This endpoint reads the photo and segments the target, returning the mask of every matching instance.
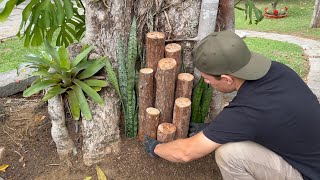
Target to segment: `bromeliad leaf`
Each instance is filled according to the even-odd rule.
[[[80,109],[83,115],[83,118],[87,120],[91,120],[92,119],[92,115],[88,104],[86,99],[83,93],[83,92],[79,86],[75,85],[73,86],[72,87],[72,88],[75,92],[75,94],[77,97],[79,104]]]
[[[74,90],[69,90],[68,92],[67,90],[69,103],[70,106],[72,115],[75,120],[79,120],[80,116],[80,109],[79,102]]]
[[[85,83],[79,80],[75,79],[74,82],[77,86],[78,86],[90,97],[97,103],[103,105],[104,103],[104,101],[97,92]]]
[[[76,57],[72,62],[71,65],[71,67],[74,67],[80,63],[78,62],[81,62],[84,58],[85,60],[87,56],[94,47],[95,46],[90,46],[87,48],[78,55]]]
[[[60,60],[57,50],[56,52],[56,48],[53,47],[48,41],[44,41],[45,47],[46,52],[48,52],[56,63],[59,64],[60,64]]]
[[[29,97],[34,94],[40,91],[41,90],[45,89],[52,86],[57,85],[57,82],[58,84],[59,80],[45,80],[43,81],[42,81],[38,83],[33,85],[24,91],[23,94],[24,97]]]
[[[108,86],[108,82],[104,80],[100,80],[90,79],[88,80],[87,80],[82,81],[88,85],[88,86],[93,87],[104,87]]]
[[[65,70],[69,70],[70,68],[70,62],[66,48],[63,46],[61,47],[59,47],[58,52],[59,57],[60,61],[60,65],[61,67],[67,69]]]
[[[105,66],[105,58],[102,58],[98,60],[93,61],[95,62],[87,68],[80,74],[79,73],[78,79],[85,79],[90,77],[94,75],[95,74]]]
[[[62,88],[58,85],[59,86],[55,86],[49,90],[48,91],[44,97],[41,99],[44,101],[46,101],[52,98],[57,95],[64,93],[67,89],[66,88]]]

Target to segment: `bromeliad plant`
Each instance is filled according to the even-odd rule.
[[[24,91],[23,96],[28,97],[42,90],[47,89],[48,91],[44,94],[43,100],[46,101],[53,97],[61,94],[67,96],[72,115],[75,120],[79,120],[81,111],[82,117],[87,120],[91,120],[92,116],[85,94],[91,98],[96,103],[103,105],[104,101],[96,91],[100,91],[102,87],[106,87],[108,83],[104,80],[97,80],[94,75],[105,66],[106,59],[102,58],[97,60],[88,60],[88,54],[93,48],[93,46],[86,47],[81,53],[76,56],[74,60],[70,62],[66,48],[64,46],[56,47],[51,46],[49,42],[45,41],[45,51],[43,51],[41,55],[28,55],[25,59],[32,64],[31,67],[38,69],[32,74],[39,77],[29,88]]]
[[[194,88],[193,93],[192,99],[192,103],[191,122],[200,123],[204,123],[205,119],[207,116],[212,99],[213,88],[209,84],[205,83],[203,77],[201,77],[201,78],[198,82]]]
[[[129,41],[128,43],[126,57],[124,57],[124,54],[122,40],[120,37],[118,41],[119,42],[118,47],[118,77],[117,79],[116,74],[113,70],[110,62],[108,60],[106,63],[106,69],[108,78],[113,86],[116,90],[121,100],[122,105],[122,109],[125,116],[125,133],[127,137],[136,137],[138,132],[138,112],[137,97],[136,82],[137,75],[136,70],[136,63],[138,56],[137,57],[138,51],[138,47],[136,33],[137,29],[136,24],[136,18],[133,18],[133,21],[131,27]]]

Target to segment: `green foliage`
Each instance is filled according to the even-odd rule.
[[[253,13],[255,16],[255,24],[257,24],[261,21],[262,21],[264,17],[261,10],[260,10],[256,7],[254,2],[252,1],[254,0],[246,0],[246,2],[244,4],[244,8],[239,7],[238,4],[243,0],[239,0],[239,1],[235,3],[234,7],[237,9],[245,12],[245,22],[248,18],[249,20],[249,24],[252,24],[253,18]]]
[[[212,98],[213,88],[209,85],[205,83],[203,78],[202,76],[194,88],[193,93],[192,99],[192,103],[191,122],[199,123],[203,123],[209,111],[210,104],[212,100]]]
[[[124,113],[125,117],[125,133],[127,137],[136,137],[138,130],[138,110],[137,99],[136,80],[137,76],[136,67],[138,48],[136,33],[137,29],[136,24],[136,18],[134,17],[132,22],[126,56],[126,60],[124,58],[123,46],[121,36],[119,39],[118,50],[117,55],[118,53],[118,78],[115,78],[115,73],[112,68],[110,62],[107,62],[106,68],[109,80],[116,90],[121,100],[122,104],[122,109]]]
[[[66,48],[64,46],[58,47],[53,47],[49,42],[45,41],[45,51],[43,51],[41,55],[28,55],[25,59],[32,64],[30,65],[38,69],[32,74],[40,78],[32,84],[32,86],[25,90],[23,94],[24,97],[28,97],[42,90],[46,89],[47,91],[43,98],[44,102],[58,95],[67,95],[68,100],[72,115],[75,120],[79,120],[80,116],[80,112],[82,112],[83,118],[87,120],[91,120],[92,116],[85,94],[91,98],[96,103],[103,105],[104,101],[96,91],[95,89],[100,89],[109,85],[103,80],[97,80],[94,76],[97,72],[105,66],[106,59],[104,58],[92,61],[88,61],[87,58],[88,53],[93,49],[93,45],[88,47],[78,55],[77,55],[75,59],[71,64],[70,62]]]
[[[80,40],[83,36],[85,29],[85,15],[79,12],[84,12],[84,7],[81,0],[31,0],[25,8],[22,13],[22,19],[19,31],[17,34],[18,37],[24,38],[24,46],[38,46],[42,44],[45,39],[50,42],[51,42],[55,33],[57,33],[56,45],[60,46],[62,45],[67,46],[72,43],[76,40]],[[8,17],[12,11],[14,7],[27,0],[9,0],[6,4],[2,12],[0,12],[0,21],[4,22]]]

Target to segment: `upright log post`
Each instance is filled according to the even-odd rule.
[[[158,138],[157,137],[157,129],[159,122],[160,111],[158,109],[150,107],[149,107],[144,111],[146,111],[145,116],[145,124],[142,136],[146,135],[154,139]]]
[[[163,123],[158,126],[157,135],[157,140],[161,142],[169,142],[174,140],[176,131],[176,127],[173,124],[169,123]]]
[[[160,114],[160,123],[167,122],[172,122],[172,116],[174,100],[175,80],[176,66],[176,62],[174,59],[170,58],[164,58],[159,61],[157,70],[155,74],[156,84],[156,93],[155,108],[159,109],[161,113]]]
[[[183,138],[187,138],[188,134],[189,125],[191,112],[191,103],[190,99],[186,98],[179,98],[175,100],[175,103],[173,115],[173,124],[177,129],[175,138],[178,139]]]
[[[188,98],[191,99],[193,84],[194,76],[192,74],[188,73],[180,73],[178,76],[177,82],[176,85],[175,99],[182,97]]]
[[[176,78],[180,72],[181,68],[182,61],[181,54],[181,49],[182,49],[180,45],[176,43],[170,43],[165,46],[165,57],[168,58],[172,58],[176,60],[177,63]]]
[[[146,34],[146,67],[151,68],[155,71],[154,72],[156,71],[159,60],[160,60],[163,58],[164,58],[165,38],[165,34],[161,32],[150,32]]]
[[[144,68],[140,70],[139,75],[139,100],[138,98],[139,106],[139,111],[138,115],[139,123],[139,140],[141,141],[143,140],[145,125],[145,117],[146,109],[149,107],[153,107],[154,105],[154,80],[153,82],[154,77],[154,73],[153,69],[149,68]]]

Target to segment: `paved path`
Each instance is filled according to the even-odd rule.
[[[237,30],[236,33],[243,34],[247,36],[245,37],[256,37],[268,39],[281,41],[295,44],[301,46],[309,59],[309,64],[310,68],[309,73],[307,77],[307,83],[310,88],[318,98],[319,101],[320,99],[320,43],[319,41],[288,35],[284,35],[280,34],[270,33],[251,31],[243,30]]]

